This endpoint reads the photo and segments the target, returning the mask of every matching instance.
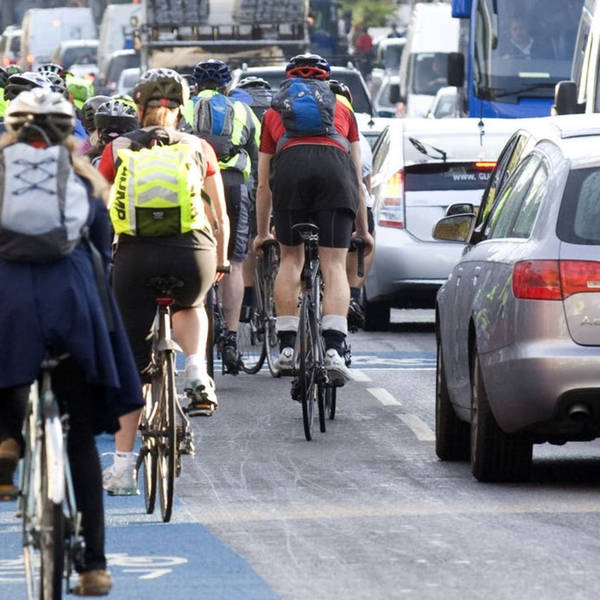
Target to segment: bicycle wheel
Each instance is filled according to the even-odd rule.
[[[152,514],[155,508],[157,475],[156,444],[156,439],[152,433],[155,429],[155,409],[160,392],[161,378],[153,378],[152,380],[150,392],[146,394],[144,409],[141,416],[140,427],[142,438],[142,444],[138,458],[136,468],[139,476],[140,467],[143,467],[143,485],[145,506],[147,514]]]
[[[310,321],[312,316],[309,306],[309,299],[307,295],[303,299],[301,312],[299,332],[299,352],[300,356],[299,367],[299,389],[301,398],[304,431],[307,441],[312,440],[312,429],[314,410],[314,405],[318,395],[318,388],[316,380],[316,370],[314,350],[315,349]]]
[[[215,334],[215,313],[216,295],[214,286],[212,286],[206,296],[205,306],[207,317],[208,328],[206,350],[206,359],[208,375],[212,378],[214,378],[214,356]]]
[[[159,402],[159,414],[158,418],[160,434],[157,446],[158,484],[162,520],[167,523],[171,517],[173,504],[177,456],[176,427],[176,392],[174,362],[174,352],[167,350],[162,353],[161,360],[162,387]]]
[[[259,322],[259,315],[255,310],[249,321],[239,323],[237,340],[238,350],[240,357],[242,370],[248,374],[255,374],[261,369],[266,357],[266,353],[264,345],[264,327]]]
[[[320,431],[324,434],[326,431],[326,418],[327,414],[326,395],[326,389],[319,385],[318,390],[318,403],[319,419]]]
[[[276,272],[276,265],[271,265],[271,268],[262,274],[263,276],[258,280],[261,290],[263,309],[264,345],[266,358],[270,373],[274,377],[279,377],[281,373],[277,363],[279,352],[279,347],[276,329],[276,322],[274,298],[274,283]]]
[[[328,412],[329,418],[332,421],[335,417],[336,407],[336,403],[337,387],[333,386],[327,386],[325,391],[326,395],[326,404]]]
[[[61,586],[64,566],[65,550],[65,526],[62,502],[55,502],[52,496],[50,477],[50,473],[54,466],[50,464],[50,455],[45,444],[49,441],[45,431],[42,435],[41,452],[41,466],[39,496],[36,502],[40,502],[35,510],[39,515],[40,530],[39,541],[40,563],[40,600],[60,600],[62,596],[62,590]]]

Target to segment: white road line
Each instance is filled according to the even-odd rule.
[[[379,402],[385,406],[401,406],[401,403],[393,397],[394,396],[384,388],[367,388],[367,391],[376,398]]]
[[[352,380],[359,382],[369,382],[373,380],[367,375],[367,374],[362,371],[358,369],[351,369],[350,372]]]
[[[405,414],[397,413],[396,416],[408,426],[413,432],[419,441],[426,441],[428,442],[435,441],[435,435],[428,425],[421,420],[418,416],[411,414]]]

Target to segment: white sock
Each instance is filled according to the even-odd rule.
[[[129,452],[125,452],[117,451],[114,457],[114,463],[115,469],[119,471],[124,470],[129,468],[133,468],[134,464],[135,454],[133,451]]]
[[[288,332],[297,332],[299,325],[299,317],[295,316],[276,316],[276,331],[279,332],[287,331]]]
[[[340,332],[346,337],[348,333],[347,318],[348,317],[337,315],[332,314],[322,315],[321,328],[322,331],[330,330],[334,330]]]
[[[199,354],[191,354],[186,357],[186,367],[193,364],[197,365],[201,365],[202,362]]]

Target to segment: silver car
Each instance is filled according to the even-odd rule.
[[[370,330],[384,329],[389,325],[390,307],[433,307],[436,293],[461,255],[462,249],[457,244],[437,241],[432,238],[433,225],[445,214],[448,207],[459,202],[478,206],[482,195],[501,149],[514,129],[514,121],[491,119],[480,128],[479,119],[393,119],[379,138],[374,148],[372,185],[376,246],[374,264],[364,284],[366,328]]]
[[[591,440],[600,436],[600,115],[576,115],[535,120],[535,135],[522,131],[511,138],[501,156],[478,215],[452,215],[439,221],[434,231],[435,238],[469,243],[436,298],[436,328],[438,347],[436,398],[436,452],[442,460],[470,459],[474,476],[481,481],[516,481],[528,478],[534,443],[549,442],[559,444],[572,440]]]

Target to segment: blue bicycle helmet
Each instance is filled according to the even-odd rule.
[[[199,86],[203,86],[209,83],[214,83],[221,87],[226,86],[232,79],[228,65],[222,61],[217,59],[210,59],[210,60],[198,62],[194,67],[193,72],[193,76],[196,82]]]
[[[330,76],[330,66],[327,60],[319,55],[307,53],[305,54],[297,55],[290,59],[286,67],[286,77],[292,77],[311,78],[323,80],[328,80]]]

